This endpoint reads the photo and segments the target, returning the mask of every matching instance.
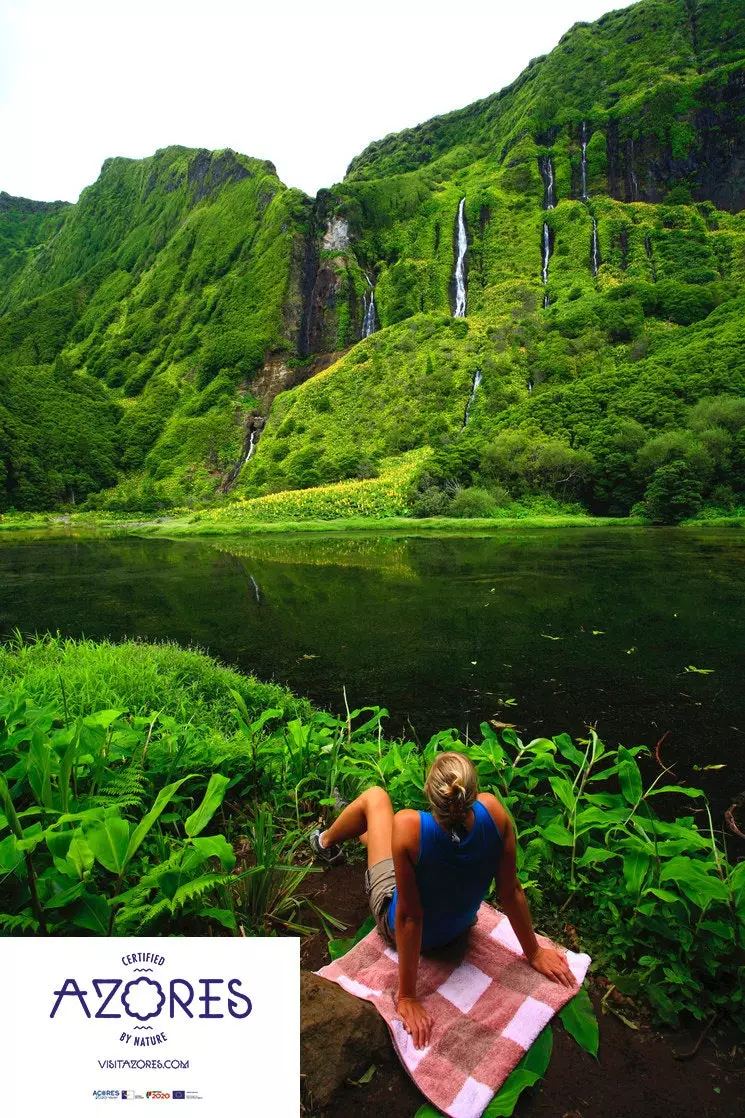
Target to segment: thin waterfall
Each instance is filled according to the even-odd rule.
[[[482,381],[482,372],[479,368],[474,375],[472,389],[466,406],[464,415],[463,428],[465,428],[469,419],[470,410],[474,400],[478,388]]]
[[[553,163],[551,156],[543,156],[539,161],[539,167],[544,185],[544,209],[549,210],[554,210],[556,201],[555,188],[555,179]]]
[[[634,141],[631,137],[628,148],[629,152],[629,166],[631,190],[631,202],[638,201],[639,194],[638,181],[634,167]]]
[[[254,452],[256,440],[257,431],[253,428],[250,432],[248,448],[243,463],[244,466],[251,458]]]
[[[550,232],[548,224],[545,220],[543,224],[542,245],[542,281],[545,288],[548,282],[549,261],[551,253],[550,238]],[[543,303],[544,310],[549,306],[550,300],[548,293],[545,293]]]
[[[463,318],[466,314],[466,297],[465,259],[467,250],[467,236],[465,224],[465,197],[463,197],[459,204],[457,220],[457,257],[455,271],[456,298],[455,302],[454,317]]]
[[[653,282],[657,282],[657,276],[655,263],[654,260],[651,239],[648,233],[645,237],[645,249],[650,265]]]
[[[249,577],[253,587],[256,600],[259,604],[261,600],[259,587],[253,575],[250,575]]]
[[[598,275],[600,261],[599,254],[598,229],[597,221],[593,216],[592,223],[592,265],[593,277]]]
[[[534,386],[534,382],[531,376],[528,380],[527,383],[527,387],[529,394],[532,394]]]
[[[586,121],[582,121],[581,140],[581,200],[587,201],[589,197],[587,189],[587,126]]]
[[[369,290],[363,295],[363,314],[362,337],[363,339],[368,337],[376,331],[377,327],[377,322],[374,293],[375,289],[370,277],[365,272],[365,277]]]

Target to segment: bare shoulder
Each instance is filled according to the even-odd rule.
[[[509,817],[505,809],[498,799],[492,793],[484,792],[478,795],[477,799],[486,807],[490,814],[503,839],[510,824]]]
[[[420,819],[418,811],[411,809],[403,809],[394,814],[393,829],[393,838],[394,844],[400,844],[413,852],[418,851],[420,832]]]

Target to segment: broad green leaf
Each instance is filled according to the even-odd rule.
[[[70,783],[75,756],[80,736],[81,721],[79,719],[70,736],[70,740],[66,747],[60,763],[58,782],[60,794],[60,806],[62,811],[66,813],[69,809]]]
[[[597,1058],[599,1043],[599,1025],[587,989],[583,986],[579,991],[559,1012],[559,1016],[565,1028],[581,1047]]]
[[[539,1036],[520,1062],[507,1078],[499,1091],[483,1112],[483,1118],[510,1118],[520,1095],[525,1088],[532,1086],[543,1077],[550,1061],[553,1039],[550,1025]]]
[[[617,857],[621,856],[618,851],[612,851],[604,847],[588,846],[584,852],[581,858],[577,860],[577,866],[585,866],[591,864],[601,863]]]
[[[650,855],[640,850],[635,850],[623,855],[623,870],[627,891],[634,896],[638,896],[649,869]]]
[[[622,793],[629,804],[636,805],[642,797],[642,780],[639,768],[628,749],[620,745],[618,752],[619,763],[618,770]]]
[[[127,864],[127,850],[130,839],[130,828],[128,822],[115,815],[110,815],[102,820],[94,820],[83,825],[84,836],[97,861],[106,869],[121,876]]]
[[[81,880],[91,870],[94,860],[94,855],[91,848],[82,835],[76,835],[71,843],[67,854],[66,861]]]
[[[99,728],[108,729],[110,725],[123,715],[127,711],[121,710],[106,709],[101,711],[95,712],[88,716],[83,720],[84,727],[99,729]]]
[[[574,810],[576,799],[571,783],[564,778],[556,776],[552,776],[548,778],[552,789],[570,813]]]
[[[52,750],[48,737],[36,730],[32,735],[28,756],[28,780],[37,803],[48,808],[52,806],[51,778]]]
[[[354,937],[349,938],[329,940],[329,953],[332,961],[336,960],[344,955],[366,936],[375,926],[375,922],[372,916],[369,916],[360,927]]]
[[[136,827],[130,839],[125,858],[125,866],[129,863],[151,829],[175,793],[187,780],[191,779],[191,775],[188,775],[164,787],[158,794],[153,806]]]
[[[87,892],[81,896],[71,922],[77,927],[83,928],[92,931],[98,935],[107,935],[110,913],[110,909],[105,899],[100,895]]]
[[[557,820],[553,820],[539,831],[541,836],[554,845],[566,846],[571,847],[574,841],[571,832]]]
[[[233,848],[223,835],[209,836],[192,840],[196,850],[206,858],[211,857],[218,857],[224,870],[232,870],[236,863],[236,857]]]
[[[585,761],[584,754],[577,749],[569,735],[565,733],[553,737],[553,740],[562,755],[576,765],[582,767]]]
[[[702,908],[712,901],[727,901],[729,897],[727,886],[719,877],[708,874],[705,867],[706,863],[681,855],[673,858],[664,865],[660,873],[660,882],[672,881],[690,900]]]
[[[18,849],[18,840],[14,834],[10,834],[0,842],[0,874],[5,874],[13,872],[24,862],[24,856],[22,851]]]
[[[228,929],[237,933],[237,925],[235,915],[231,910],[215,908],[206,908],[202,913],[203,916],[215,920]]]
[[[211,776],[201,804],[187,819],[185,823],[185,832],[190,838],[198,835],[210,821],[215,813],[222,803],[229,780],[229,777],[216,773]]]
[[[415,1115],[415,1118],[443,1118],[443,1112],[442,1112],[429,1103],[426,1103],[418,1109]]]
[[[80,898],[85,888],[84,882],[80,881],[74,885],[64,889],[52,895],[44,904],[44,909],[55,909],[62,908]]]
[[[651,895],[656,897],[666,903],[685,903],[680,896],[667,890],[652,886],[643,890],[643,896]]]

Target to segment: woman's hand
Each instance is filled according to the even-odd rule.
[[[529,961],[532,967],[553,981],[561,983],[568,987],[576,986],[576,981],[564,957],[558,952],[552,948],[539,947],[537,952]]]
[[[408,997],[398,997],[398,1010],[406,1030],[411,1035],[415,1048],[420,1049],[426,1047],[430,1038],[434,1021],[430,1014],[416,998]]]

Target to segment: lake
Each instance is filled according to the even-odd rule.
[[[492,718],[516,723],[527,737],[568,731],[579,736],[593,723],[605,742],[654,746],[666,734],[660,753],[679,779],[706,787],[718,812],[745,788],[745,716],[743,712],[745,535],[736,529],[595,529],[513,530],[484,537],[302,534],[210,540],[146,538],[90,539],[57,538],[0,544],[0,635],[53,631],[72,636],[165,639],[194,644],[260,678],[282,681],[323,708],[341,713],[345,686],[351,707],[375,704],[389,709],[388,732],[426,740],[433,731],[452,726],[476,736],[480,721]],[[655,760],[649,760],[644,775],[659,773]],[[721,770],[695,771],[695,766],[726,765]]]

